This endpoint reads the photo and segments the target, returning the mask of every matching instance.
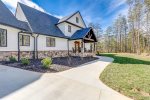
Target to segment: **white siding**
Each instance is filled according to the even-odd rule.
[[[85,46],[86,50],[90,50],[91,43],[85,43]]]
[[[69,41],[69,50],[72,50],[72,48],[75,48],[75,43],[73,42],[77,41],[81,42],[81,40],[71,40],[73,41]]]
[[[19,20],[27,22],[27,20],[19,4],[16,11],[16,18]]]
[[[82,40],[71,40],[73,41],[69,41],[69,50],[72,50],[72,48],[75,48],[75,43],[73,42],[78,41],[79,41],[81,44]],[[90,50],[91,43],[85,43],[83,44],[86,49],[86,50]],[[94,46],[93,43],[92,45]],[[81,48],[81,45],[80,46]]]
[[[73,16],[69,19],[67,21],[71,22],[72,23],[82,27],[85,28],[87,26],[85,26],[81,16],[79,13],[79,12]],[[78,17],[79,21],[79,23],[76,23],[76,17]]]
[[[49,36],[39,35],[38,40],[38,51],[44,51],[57,50],[68,50],[67,45],[67,39],[60,38],[54,37],[51,38],[55,38],[55,47],[47,47],[46,44],[46,37],[50,37]]]
[[[58,24],[58,26],[60,29],[65,35],[65,36],[69,36],[69,37],[73,35],[76,31],[82,29],[78,27],[68,23],[64,22],[65,23]],[[72,26],[71,27],[71,32],[68,32],[68,25]]]
[[[60,30],[66,35],[65,32],[65,22],[62,23],[57,25]]]
[[[0,28],[8,30],[7,31],[7,47],[0,47],[0,51],[18,51],[18,32],[21,30],[12,27],[1,25],[0,24]],[[32,51],[34,48],[33,42],[34,44],[33,39],[30,35],[30,46],[22,46],[20,47],[21,51]]]
[[[20,46],[20,51],[34,51],[34,38],[30,35],[22,33],[24,34],[22,35],[26,35],[30,36],[30,46]]]

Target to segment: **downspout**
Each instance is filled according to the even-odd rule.
[[[36,54],[36,59],[38,59],[38,41],[39,33],[36,37],[36,41],[35,39],[36,45],[36,50],[35,48]]]
[[[34,48],[33,55],[34,53],[33,58],[34,60],[35,58],[35,52],[36,48],[35,44],[36,40],[35,42],[35,38],[32,33],[31,35],[34,39]]]
[[[20,59],[20,50],[19,37],[20,33],[22,33],[22,31],[21,31],[19,32],[18,33],[18,62]]]

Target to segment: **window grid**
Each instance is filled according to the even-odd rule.
[[[49,47],[55,47],[55,38],[47,37],[46,38],[46,46]]]
[[[71,27],[72,26],[68,25],[68,32],[71,32]]]
[[[0,28],[0,47],[7,47],[7,30],[3,29]]]
[[[20,34],[19,37],[19,45],[22,46],[30,46],[30,36],[26,35],[24,35]]]

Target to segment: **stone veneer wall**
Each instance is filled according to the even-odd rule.
[[[66,51],[68,50],[64,51],[59,50],[61,51],[56,50],[58,51],[38,51],[38,58],[41,59],[47,57],[63,57],[68,56],[68,51]],[[74,53],[71,51],[69,51],[69,55],[72,56],[79,56],[83,57],[90,56],[95,56],[95,53]]]
[[[16,51],[0,51],[0,61],[1,61],[9,60],[9,57],[12,56],[16,58],[17,60],[18,56],[18,52]],[[33,56],[33,52],[31,51],[21,51],[20,54],[21,58],[32,58]]]
[[[66,50],[67,51],[57,50],[55,51],[38,51],[38,58],[40,59],[48,57],[63,57],[68,56],[68,51]],[[16,51],[0,51],[0,61],[5,60],[9,60],[9,57],[12,56],[16,57],[17,60],[18,56],[18,52]],[[19,58],[27,58],[32,59],[33,57],[33,51],[21,51],[20,54],[21,52],[20,56],[22,56]],[[96,54],[92,53],[74,53],[70,51],[69,54],[69,55],[74,56],[83,56],[81,57],[89,56],[93,56]]]
[[[40,59],[48,57],[61,57],[68,56],[68,51],[60,51],[62,50],[58,51],[57,50],[55,51],[38,51],[38,58]],[[9,60],[9,57],[12,56],[14,56],[17,60],[18,56],[18,52],[16,51],[0,51],[0,61],[1,61]],[[20,58],[27,58],[32,59],[33,57],[33,51],[21,51],[20,54]]]
[[[55,51],[38,51],[38,58],[41,59],[47,57],[63,57],[68,56],[68,51],[67,50],[63,51],[61,50],[57,50]]]

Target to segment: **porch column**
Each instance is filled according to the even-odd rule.
[[[69,38],[67,41],[67,46],[68,44],[67,48],[68,46],[68,57],[70,55],[69,52],[69,47],[70,49],[69,44]]]
[[[94,53],[96,49],[95,43],[94,41]]]
[[[82,40],[82,53],[86,52],[84,50],[84,46],[85,48],[84,44],[85,46],[84,41],[85,40]]]

